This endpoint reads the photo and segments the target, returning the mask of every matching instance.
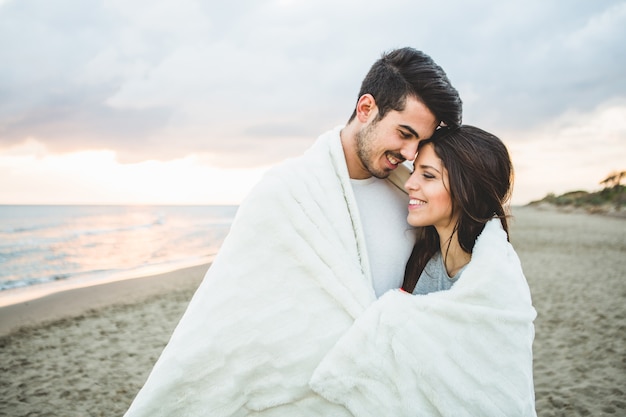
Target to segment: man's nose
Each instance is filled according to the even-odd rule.
[[[405,160],[409,161],[413,161],[415,158],[420,140],[418,138],[417,140],[413,140],[407,143],[401,150],[401,154]]]

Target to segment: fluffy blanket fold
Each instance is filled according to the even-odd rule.
[[[341,416],[349,414],[343,406],[333,404],[311,391],[308,384],[311,374],[323,357],[366,307],[375,300],[360,222],[339,137],[340,127],[320,137],[302,157],[288,161],[269,172],[240,206],[228,236],[144,386],[127,412],[126,416],[223,416],[274,415]]]
[[[393,416],[535,416],[532,364],[533,321],[537,314],[531,304],[530,293],[516,253],[508,242],[499,220],[495,219],[488,223],[476,243],[470,264],[452,290],[420,295],[411,295],[398,290],[388,292],[366,310],[324,359],[313,375],[311,385],[314,390],[332,401],[345,406],[357,417],[386,415]]]

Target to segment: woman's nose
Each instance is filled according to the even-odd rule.
[[[405,183],[404,186],[407,191],[417,189],[418,185],[418,183],[414,178],[416,174],[414,173],[412,173]]]

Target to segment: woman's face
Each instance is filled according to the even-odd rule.
[[[436,154],[432,142],[421,147],[414,163],[414,171],[405,184],[405,188],[409,194],[408,216],[406,221],[413,226],[435,226],[440,234],[445,230],[454,226],[452,214],[452,203],[449,191],[449,183],[448,174],[441,160]]]

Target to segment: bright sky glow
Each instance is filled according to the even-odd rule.
[[[249,169],[221,169],[202,164],[197,155],[190,155],[184,158],[165,162],[152,160],[128,164],[117,163],[114,151],[81,151],[63,154],[46,154],[41,144],[31,141],[26,146],[13,148],[0,157],[0,175],[3,179],[5,192],[13,196],[21,204],[63,203],[70,204],[204,204],[238,204],[267,169],[260,167]]]
[[[611,171],[626,169],[626,3],[622,0],[509,0],[416,2],[408,0],[365,0],[300,2],[289,0],[259,0],[230,3],[211,0],[153,0],[149,1],[99,0],[0,0],[0,133],[0,204],[237,204],[270,166],[304,151],[322,133],[349,119],[362,77],[381,52],[400,46],[412,46],[430,54],[445,70],[464,100],[464,121],[500,136],[510,149],[517,172],[513,204],[523,204],[546,195],[581,189],[594,191]]]

